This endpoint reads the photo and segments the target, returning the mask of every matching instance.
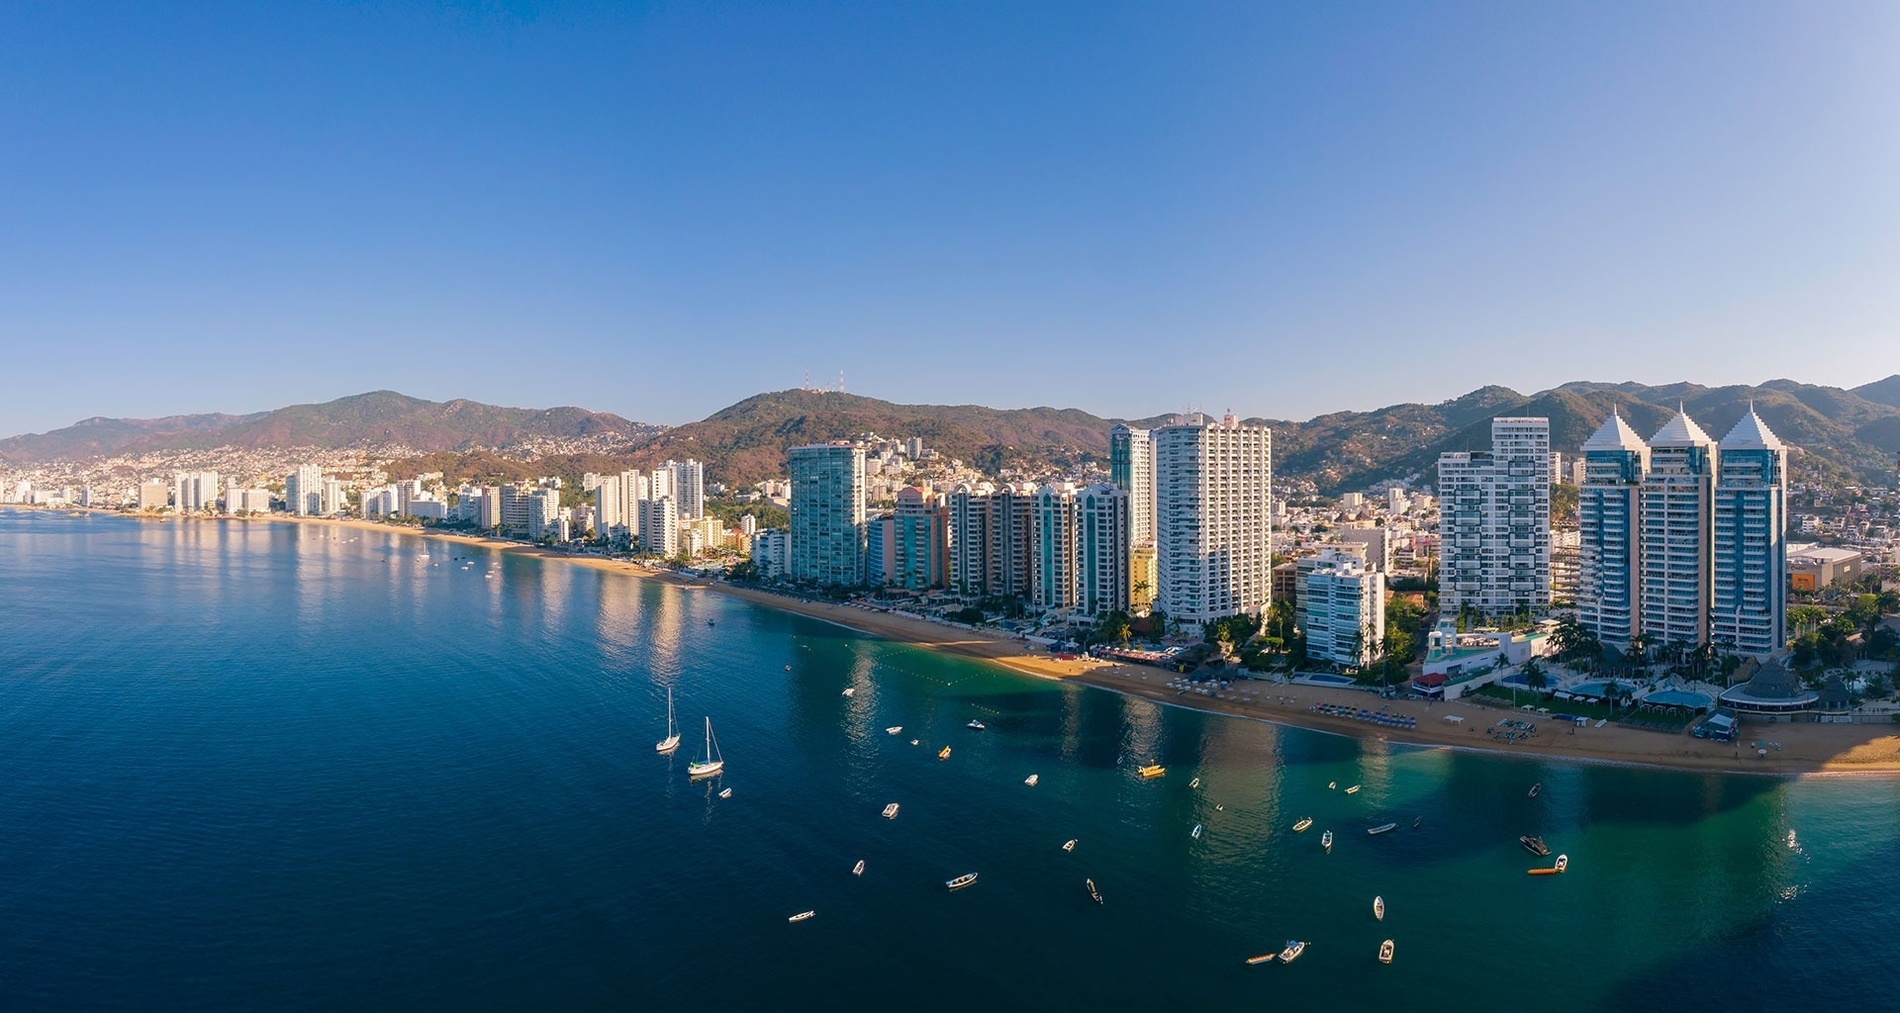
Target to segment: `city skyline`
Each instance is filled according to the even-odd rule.
[[[1536,391],[1580,371],[1540,348],[1592,347],[1612,381],[1746,383],[1784,375],[1845,386],[1900,372],[1896,169],[1890,106],[1900,11],[1872,4],[1827,7],[1301,9],[1084,7],[706,9],[120,8],[107,18],[73,5],[21,13],[0,48],[19,85],[0,101],[0,122],[17,141],[0,171],[11,240],[0,254],[0,335],[10,354],[0,433],[42,432],[84,417],[251,411],[380,388],[506,404],[580,404],[645,422],[678,423],[757,391],[832,380],[900,402],[1073,403],[1108,417],[1141,417],[1153,403],[1290,418],[1463,394],[1474,362],[1486,381]],[[655,386],[573,362],[649,362],[685,347],[721,350],[722,367]],[[920,372],[886,346],[958,348]],[[1051,397],[1050,374],[1086,396]],[[1828,354],[1787,366],[1794,347]]]

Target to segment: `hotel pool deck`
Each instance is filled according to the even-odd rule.
[[[1355,684],[1355,680],[1346,676],[1327,673],[1320,673],[1316,674],[1303,674],[1298,677],[1298,681],[1329,686],[1351,686]]]
[[[1652,693],[1641,699],[1640,703],[1677,706],[1693,708],[1709,708],[1713,702],[1712,697],[1705,693],[1687,690],[1670,689]]]

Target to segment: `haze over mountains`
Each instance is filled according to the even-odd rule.
[[[616,460],[647,466],[670,457],[695,457],[707,463],[709,477],[737,486],[782,475],[786,447],[871,433],[887,437],[921,437],[927,445],[989,471],[1008,466],[1059,468],[1107,456],[1107,431],[1118,421],[1071,408],[994,409],[975,405],[902,405],[858,395],[797,389],[756,395],[691,424],[665,428],[574,407],[543,409],[504,408],[465,400],[433,402],[384,391],[246,415],[190,415],[147,420],[94,418],[54,432],[0,440],[0,461],[16,466],[136,453],[217,448],[398,446],[424,453],[533,447],[543,441],[584,441]],[[1276,472],[1284,479],[1311,479],[1322,493],[1352,490],[1429,472],[1439,452],[1489,448],[1489,420],[1495,415],[1539,415],[1551,418],[1553,447],[1572,454],[1614,407],[1645,437],[1660,427],[1681,405],[1717,439],[1753,404],[1779,436],[1796,448],[1793,465],[1795,481],[1889,485],[1895,483],[1895,455],[1900,452],[1900,374],[1850,390],[1775,380],[1753,387],[1576,382],[1529,395],[1492,385],[1439,404],[1399,404],[1367,412],[1336,412],[1304,421],[1253,418],[1274,428]],[[1135,425],[1163,425],[1171,413],[1128,421]]]

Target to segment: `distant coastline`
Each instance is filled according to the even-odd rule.
[[[1900,725],[1789,723],[1745,726],[1744,740],[1774,740],[1782,747],[1758,758],[1746,743],[1726,744],[1614,725],[1569,730],[1546,720],[1533,739],[1511,746],[1494,745],[1482,731],[1501,717],[1527,715],[1467,704],[1377,700],[1364,692],[1261,681],[1244,683],[1257,694],[1252,701],[1185,695],[1164,685],[1171,676],[1163,669],[1086,660],[1067,661],[1033,650],[1027,643],[1003,633],[955,627],[901,614],[802,599],[759,589],[688,577],[628,561],[607,559],[483,536],[390,525],[360,520],[280,516],[212,518],[155,517],[100,511],[150,522],[257,522],[310,525],[410,535],[566,563],[728,595],[755,604],[826,621],[867,636],[987,662],[1021,675],[1072,682],[1173,706],[1359,738],[1420,747],[1445,747],[1489,755],[1729,774],[1900,776]],[[1398,731],[1310,712],[1306,708],[1318,702],[1377,708],[1418,718],[1418,728]],[[1463,717],[1462,724],[1444,722],[1446,716]]]

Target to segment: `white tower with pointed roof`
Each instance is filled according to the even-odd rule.
[[[1604,644],[1624,651],[1640,629],[1641,575],[1641,495],[1650,460],[1650,448],[1614,409],[1610,418],[1583,446],[1584,476],[1579,490],[1580,540],[1579,582],[1577,600],[1578,622]]]
[[[1749,411],[1721,441],[1713,507],[1713,599],[1711,613],[1711,637],[1718,647],[1731,653],[1767,657],[1786,646],[1785,612],[1788,581],[1784,535],[1787,456],[1786,446],[1769,429],[1751,404]]]
[[[1656,647],[1695,648],[1707,641],[1712,587],[1710,511],[1712,502],[1717,449],[1714,440],[1680,409],[1676,415],[1650,439],[1650,467],[1642,489],[1640,544],[1640,630]]]

